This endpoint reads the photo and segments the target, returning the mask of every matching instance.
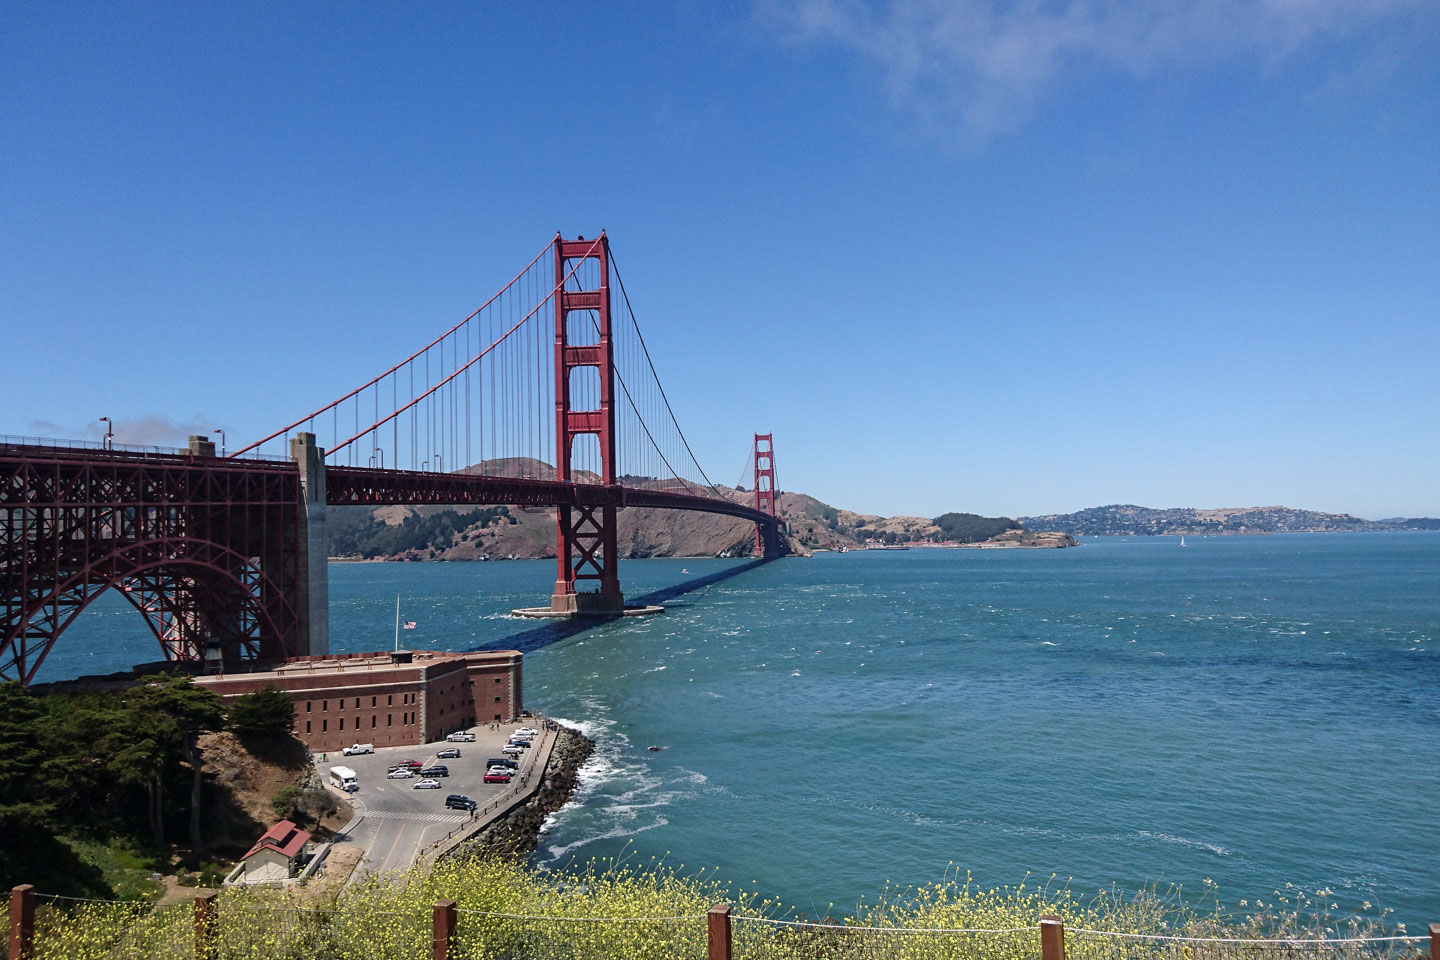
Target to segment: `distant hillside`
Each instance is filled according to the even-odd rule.
[[[330,556],[344,559],[485,560],[555,557],[556,548],[555,511],[551,508],[501,506],[478,508],[388,506],[384,507],[338,506],[329,509]],[[1064,534],[1033,534],[1012,518],[989,518],[954,512],[933,519],[905,516],[887,518],[839,509],[803,494],[781,492],[777,497],[777,513],[787,522],[786,549],[795,554],[922,542],[995,547],[1057,547],[1075,544]],[[618,543],[623,557],[751,556],[754,552],[754,524],[738,518],[697,512],[628,508],[619,511]],[[541,461],[518,459],[477,464],[464,472],[517,477],[552,478],[553,468]],[[753,493],[721,486],[721,494],[742,503],[751,503]],[[652,478],[627,477],[631,486],[665,486]]]
[[[1411,529],[1440,529],[1440,524],[1429,518],[1372,521],[1345,514],[1334,514],[1276,506],[1202,509],[1192,508],[1157,509],[1126,504],[1095,507],[1072,513],[1019,518],[1024,526],[1056,530],[1078,536],[1125,535],[1180,535],[1258,534],[1298,532],[1357,532]]]

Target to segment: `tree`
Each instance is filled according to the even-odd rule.
[[[294,701],[290,694],[271,685],[263,689],[234,698],[227,703],[227,711],[230,728],[243,737],[247,736],[284,737],[291,733],[295,717]]]
[[[223,729],[225,718],[222,699],[213,692],[194,685],[189,677],[153,678],[129,691],[125,703],[134,723],[131,729],[141,731],[146,735],[136,745],[136,759],[148,766],[153,778],[151,823],[158,845],[163,843],[163,774],[168,761],[177,755],[191,765],[189,828],[191,854],[197,858],[204,847],[200,829],[202,765],[198,742],[201,732]],[[144,739],[153,740],[153,749],[145,748]]]

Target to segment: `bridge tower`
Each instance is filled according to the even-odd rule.
[[[775,497],[776,493],[772,434],[758,434],[754,435],[753,461],[754,465],[754,509],[776,516]],[[763,525],[756,523],[756,554],[767,557],[779,556],[778,524]]]
[[[589,435],[597,437],[600,452],[602,484],[615,487],[616,445],[613,348],[611,333],[610,264],[608,241],[603,231],[597,240],[564,240],[558,233],[554,242],[556,295],[555,300],[556,477],[562,483],[575,483],[571,468],[575,439]],[[625,605],[618,578],[616,498],[608,498],[602,506],[559,506],[557,513],[558,538],[557,547],[558,575],[550,608],[557,613],[603,614],[620,613]],[[572,373],[593,367],[599,379],[599,408],[576,410],[572,403]],[[598,272],[597,289],[582,290],[563,289],[574,260],[597,260]],[[599,590],[577,591],[577,584],[596,584]],[[577,314],[574,329],[570,324],[571,313]],[[575,278],[587,272],[574,270]]]

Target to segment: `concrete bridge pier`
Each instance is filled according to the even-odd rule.
[[[325,655],[329,653],[328,612],[328,547],[326,531],[327,512],[324,449],[317,447],[314,433],[301,432],[290,440],[291,458],[299,467],[302,496],[299,509],[300,543],[298,558],[296,607],[298,622],[296,655]]]

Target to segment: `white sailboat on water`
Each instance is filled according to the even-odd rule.
[[[1182,535],[1180,539],[1180,546],[1183,547],[1187,546],[1184,535]]]

